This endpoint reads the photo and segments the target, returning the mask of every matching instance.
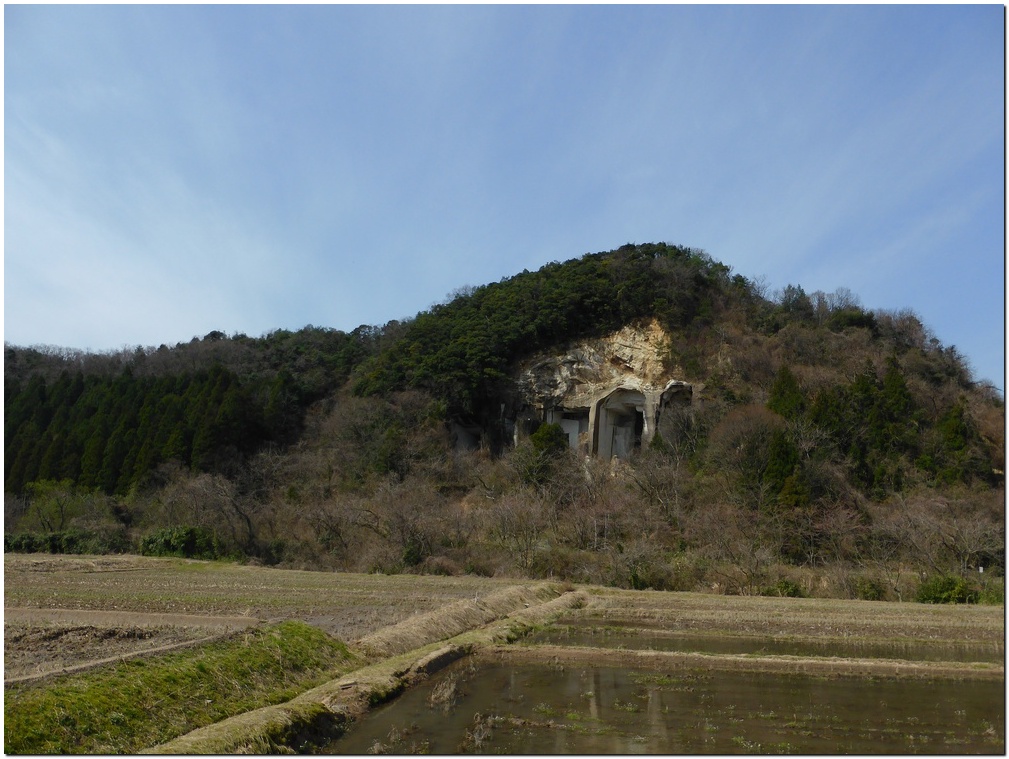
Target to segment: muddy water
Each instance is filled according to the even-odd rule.
[[[381,753],[630,754],[709,753],[881,754],[1005,753],[1005,686],[999,682],[834,678],[730,672],[650,671],[601,666],[525,664],[518,657],[499,660],[461,660],[367,717],[328,748],[328,753],[351,754]]]
[[[759,636],[697,635],[612,627],[586,627],[577,625],[551,628],[530,636],[527,642],[606,648],[620,648],[715,654],[752,654],[911,660],[915,661],[1000,662],[1006,657],[1002,642],[959,643],[947,642],[838,640],[788,640]]]

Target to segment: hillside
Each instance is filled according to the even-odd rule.
[[[916,591],[908,570],[936,574],[1003,573],[1004,402],[992,388],[974,382],[961,355],[940,343],[911,311],[867,312],[850,291],[811,294],[794,285],[773,296],[698,250],[650,243],[586,256],[462,292],[410,320],[345,332],[315,327],[252,338],[215,332],[189,343],[94,355],[66,349],[5,346],[5,541],[8,549],[107,550],[246,555],[274,564],[366,570],[554,576],[635,587],[706,587],[748,593],[830,571],[835,580],[818,593],[896,597]],[[591,412],[530,400],[519,377],[533,359],[563,363],[572,351],[583,357],[626,329],[654,333],[654,402],[667,382],[691,392],[635,425],[633,408],[644,400],[622,399],[629,426],[619,461],[611,463],[598,445],[572,446]]]

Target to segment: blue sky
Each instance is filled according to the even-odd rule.
[[[412,316],[465,285],[478,285],[624,243],[665,241],[700,248],[748,278],[764,277],[770,291],[797,283],[808,291],[850,288],[867,308],[914,309],[942,341],[966,354],[977,377],[1005,387],[1004,6],[8,6],[4,6],[5,126],[4,337],[16,345],[44,343],[96,350],[186,341],[214,330],[253,335],[311,324],[345,330]]]

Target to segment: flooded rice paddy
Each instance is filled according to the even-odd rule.
[[[999,615],[983,609],[957,609],[812,601],[799,604],[763,599],[710,599],[702,596],[645,594],[617,596],[599,594],[511,644],[479,648],[359,720],[323,752],[337,754],[821,754],[1005,754],[1004,625]]]
[[[858,638],[847,640],[840,639],[790,638],[749,635],[704,635],[635,628],[611,624],[599,625],[580,623],[557,626],[535,633],[526,640],[530,643],[606,648],[723,654],[777,655],[961,662],[1002,662],[1005,657],[1005,643],[992,641],[969,642],[904,640],[873,641]]]
[[[368,716],[329,747],[330,753],[353,754],[382,753],[600,754],[753,753],[834,754],[931,754],[1004,753],[1004,685],[998,681],[878,679],[723,671],[696,672],[523,662],[521,649],[510,654],[461,660]]]

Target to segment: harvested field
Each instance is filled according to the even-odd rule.
[[[62,556],[8,553],[4,557],[5,586],[4,679],[9,682],[48,675],[189,644],[266,621],[299,620],[313,625],[344,641],[354,640],[392,625],[416,613],[435,610],[458,599],[473,599],[510,583],[494,579],[339,574],[272,569],[228,563],[131,556]]]
[[[604,662],[608,665],[667,670],[720,671],[742,671],[774,674],[787,673],[807,673],[826,677],[839,676],[892,677],[907,678],[997,680],[1004,679],[1004,666],[987,663],[972,663],[968,666],[959,663],[834,657],[821,657],[734,655],[719,655],[641,650],[542,645],[526,648],[499,646],[488,648],[482,653],[527,663],[583,665]]]
[[[241,617],[267,621],[298,620],[310,623],[341,639],[353,640],[405,619],[415,613],[435,610],[455,600],[477,597],[515,583],[494,578],[343,574],[273,569],[231,563],[131,556],[61,556],[5,553],[5,608],[52,609],[124,613],[124,619],[135,625],[137,615],[195,615],[201,617]]]
[[[668,631],[689,631],[707,634],[756,635],[767,637],[803,637],[807,638],[885,640],[889,639],[956,642],[968,641],[1004,644],[1004,606],[943,605],[826,599],[723,596],[692,593],[667,593],[651,591],[626,591],[598,588],[592,591],[588,605],[564,618],[603,625],[620,625],[646,628],[653,626]]]

